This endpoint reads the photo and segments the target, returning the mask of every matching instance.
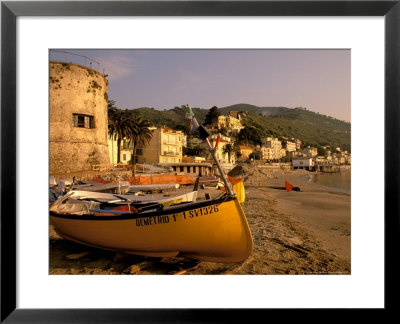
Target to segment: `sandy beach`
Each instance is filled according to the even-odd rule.
[[[165,275],[250,274],[351,274],[351,238],[350,195],[337,189],[321,186],[310,181],[312,173],[303,170],[289,171],[260,168],[249,165],[244,167],[243,173],[238,175],[243,177],[246,191],[246,199],[243,206],[253,237],[254,246],[251,256],[242,263],[217,263],[177,258],[153,258],[127,255],[90,248],[62,239],[51,226],[49,246],[50,256],[50,274],[78,274],[153,275],[160,274]],[[302,190],[288,192],[282,189],[286,180]],[[200,199],[208,192],[211,196],[221,192],[213,188],[206,188],[199,191]],[[189,189],[179,189],[184,191]]]

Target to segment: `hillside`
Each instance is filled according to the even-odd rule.
[[[260,137],[267,136],[272,136],[280,138],[286,137],[290,139],[292,137],[300,139],[304,144],[318,147],[329,145],[332,147],[339,147],[351,151],[351,124],[334,118],[310,111],[301,109],[294,109],[282,107],[260,107],[247,104],[237,104],[227,107],[219,108],[220,114],[226,114],[230,111],[241,111],[246,113],[243,119],[243,124],[248,127],[255,129]],[[133,109],[148,119],[158,127],[164,125],[189,132],[189,121],[185,119],[186,111],[184,107],[176,107],[172,109],[162,111],[151,108],[141,108]],[[204,122],[206,115],[210,109],[192,108],[195,115],[200,124]]]
[[[221,108],[220,107],[221,114],[226,114],[230,111],[245,111],[250,112],[256,114],[261,114],[265,116],[271,116],[275,115],[280,114],[288,110],[292,110],[290,108],[282,107],[260,107],[248,104],[240,103],[242,104],[237,104]]]
[[[280,138],[284,137],[291,138],[297,138],[301,140],[304,145],[309,145],[315,147],[321,147],[329,144],[332,148],[339,147],[346,150],[351,151],[351,124],[323,115],[309,111],[294,109],[289,109],[277,115],[268,117],[261,116],[251,113],[247,113],[244,119],[244,125],[248,127],[253,127],[258,130],[261,136],[272,136]]]
[[[155,126],[159,127],[164,125],[175,129],[178,125],[183,126],[189,131],[189,120],[185,118],[186,114],[186,107],[175,107],[169,110],[165,110],[163,111],[152,108],[143,107],[141,108],[132,109],[140,114],[152,122]],[[192,109],[199,123],[202,124],[208,111],[207,109],[193,108]]]

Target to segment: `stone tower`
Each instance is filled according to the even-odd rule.
[[[107,106],[108,100],[108,82],[104,75],[90,68],[72,63],[50,62],[49,71],[49,103],[50,107],[49,116],[49,169],[50,173],[90,170],[93,164],[110,164],[107,140],[108,132]]]

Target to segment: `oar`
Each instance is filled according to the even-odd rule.
[[[112,195],[119,199],[125,201],[130,202],[134,202],[134,201],[122,196],[116,195],[118,194],[114,194]]]
[[[52,209],[67,199],[71,196],[72,196],[73,192],[70,192],[65,195],[59,198],[50,205],[49,207],[50,211]]]

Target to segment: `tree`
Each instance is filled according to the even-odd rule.
[[[108,123],[109,137],[117,141],[117,163],[120,163],[120,155],[121,143],[124,138],[129,142],[133,144],[133,154],[132,158],[133,168],[133,176],[136,163],[136,152],[138,144],[143,145],[148,144],[152,137],[152,131],[148,128],[153,125],[146,119],[134,113],[134,111],[128,110],[122,110],[115,107],[115,102],[111,100],[108,103]]]
[[[117,141],[117,163],[120,163],[120,153],[121,143],[124,138],[129,136],[130,132],[128,122],[129,118],[126,111],[119,109],[114,106],[115,102],[111,100],[108,103],[108,130],[110,138]]]
[[[218,117],[221,115],[216,106],[211,107],[205,118],[205,121],[203,125],[209,125],[218,120]]]
[[[230,143],[226,144],[223,148],[222,151],[224,154],[228,154],[228,163],[231,163],[231,154],[235,151],[234,146]]]
[[[191,134],[190,133],[190,129],[189,125],[185,125],[179,124],[175,126],[174,127],[173,129],[182,131],[185,135]]]
[[[238,135],[239,140],[248,142],[249,141],[255,144],[261,144],[261,137],[260,133],[255,127],[251,127],[245,126],[245,128],[241,129],[241,130]]]
[[[153,131],[149,129],[152,125],[148,120],[140,116],[135,117],[131,118],[129,139],[133,142],[133,152],[131,162],[132,160],[132,173],[135,177],[136,155],[138,145],[143,146],[148,145],[153,135]]]

